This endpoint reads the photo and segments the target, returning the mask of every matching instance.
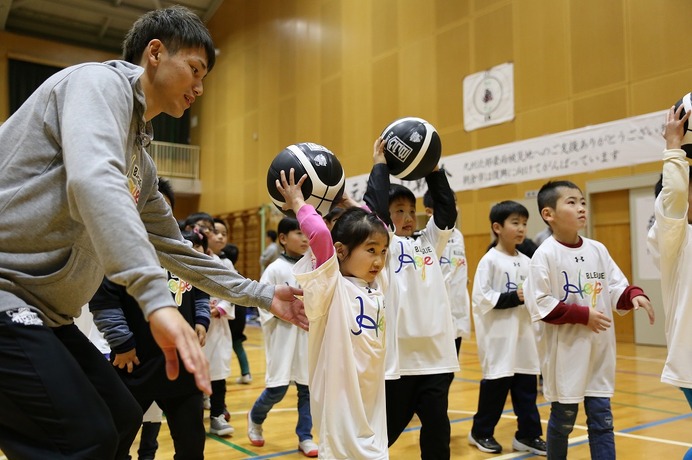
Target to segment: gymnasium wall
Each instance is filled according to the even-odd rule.
[[[99,62],[119,58],[116,55],[96,50],[49,41],[15,34],[0,30],[0,123],[9,117],[9,103],[8,60],[13,59],[58,67],[65,67],[84,62],[94,61]]]

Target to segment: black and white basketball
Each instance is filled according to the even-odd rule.
[[[686,153],[687,157],[692,159],[692,129],[690,131],[689,120],[684,123],[684,134],[681,147]],[[686,93],[680,100],[676,102],[675,107],[676,111],[681,104],[683,105],[683,110],[681,114],[681,118],[687,112],[692,111],[692,93]]]
[[[267,187],[271,198],[276,207],[289,217],[295,217],[294,211],[281,209],[285,202],[283,197],[277,189],[275,181],[280,178],[280,171],[284,170],[288,181],[291,167],[296,171],[294,175],[296,182],[306,173],[308,177],[302,185],[302,191],[306,203],[312,205],[320,215],[325,215],[341,200],[345,186],[345,177],[343,169],[339,161],[331,151],[322,145],[306,142],[291,145],[282,150],[272,161],[267,174]]]
[[[390,174],[397,178],[404,180],[415,180],[423,178],[431,172],[439,162],[441,155],[441,142],[437,131],[430,123],[423,119],[414,117],[406,117],[394,121],[382,132],[381,136],[385,143],[384,152]]]

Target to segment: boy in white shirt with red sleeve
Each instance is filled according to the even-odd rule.
[[[547,182],[539,191],[537,199],[542,218],[552,229],[552,235],[541,244],[531,259],[529,275],[524,287],[525,302],[533,320],[538,322],[538,346],[544,385],[544,396],[551,404],[551,412],[547,432],[547,454],[549,459],[562,459],[567,457],[568,439],[576,419],[579,403],[583,401],[586,412],[591,458],[615,459],[615,450],[612,413],[609,401],[614,392],[615,364],[615,337],[612,325],[612,310],[624,315],[630,309],[645,308],[652,324],[654,319],[651,303],[640,288],[628,285],[628,281],[610,256],[604,245],[594,240],[581,237],[578,233],[586,227],[586,203],[581,191],[574,183],[567,181]]]

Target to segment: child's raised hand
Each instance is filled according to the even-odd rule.
[[[594,309],[590,308],[589,311],[589,317],[587,327],[596,333],[607,330],[611,324],[611,319],[602,313]]]
[[[680,115],[683,109],[683,104],[680,104],[677,111],[673,105],[667,113],[666,122],[664,127],[663,136],[666,141],[666,149],[680,149],[682,144],[682,140],[684,136],[684,124],[690,116],[690,111],[686,112],[684,116],[680,119]]]
[[[655,318],[654,310],[649,299],[644,296],[639,296],[633,297],[632,302],[635,310],[642,308],[646,310],[649,317],[650,324],[653,325]]]
[[[280,173],[280,179],[276,179],[276,186],[278,191],[285,198],[285,205],[282,207],[284,210],[291,209],[297,214],[299,210],[305,203],[301,187],[307,178],[307,174],[305,174],[295,183],[295,172],[294,168],[290,168],[288,180],[284,169]]]
[[[355,200],[351,198],[349,194],[345,191],[344,191],[342,195],[342,198],[338,204],[338,206],[344,209],[347,209],[351,207],[358,207],[359,205]]]
[[[374,164],[386,164],[386,159],[384,153],[385,141],[379,136],[375,141],[374,145],[374,149],[373,158]]]

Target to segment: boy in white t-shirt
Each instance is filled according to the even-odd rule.
[[[685,133],[684,126],[690,116],[690,111],[680,118],[682,103],[676,112],[673,107],[668,111],[664,133],[667,148],[663,153],[663,170],[661,178],[656,185],[655,221],[648,235],[648,247],[661,271],[661,282],[665,320],[666,341],[668,348],[668,354],[662,374],[661,381],[681,388],[692,408],[692,362],[689,355],[692,350],[692,293],[689,281],[692,277],[692,218],[690,212],[692,208],[692,173],[685,153],[681,148],[682,139]],[[683,460],[692,460],[692,448],[686,454]]]
[[[296,384],[298,399],[297,405],[298,417],[296,432],[299,442],[299,450],[307,457],[318,457],[318,447],[314,442],[311,432],[313,424],[310,409],[310,394],[308,386],[308,332],[274,316],[270,312],[260,311],[260,319],[265,342],[266,370],[266,387],[256,401],[248,414],[248,437],[254,446],[264,446],[264,441],[262,425],[272,407],[283,399],[291,382]],[[285,284],[300,288],[293,272],[294,265],[301,259],[309,247],[308,240],[301,230],[298,221],[292,218],[283,218],[278,225],[278,240],[283,249],[279,257],[267,266],[261,277],[262,282],[270,282],[276,284]]]
[[[465,252],[465,244],[463,235],[458,229],[454,228],[442,255],[439,260],[440,265],[443,275],[454,322],[455,334],[455,344],[458,357],[463,339],[469,340],[471,336],[471,316],[470,299],[467,287],[468,283],[468,267]],[[426,214],[429,219],[433,216],[435,205],[432,195],[428,189],[422,198]]]
[[[645,308],[653,324],[654,313],[650,302],[641,289],[630,285],[602,243],[578,235],[586,227],[587,217],[585,200],[581,191],[574,183],[567,181],[547,182],[539,191],[537,199],[541,216],[554,232],[538,248],[531,259],[528,279],[524,286],[525,302],[533,320],[538,322],[538,346],[544,385],[544,396],[551,404],[551,411],[547,432],[547,458],[560,459],[567,457],[568,439],[576,419],[579,403],[583,401],[586,412],[591,458],[615,459],[613,424],[610,400],[614,392],[615,364],[615,337],[612,325],[612,310],[622,314],[632,309]]]
[[[495,243],[480,260],[475,275],[472,296],[473,313],[478,351],[483,377],[480,383],[478,406],[468,438],[470,444],[487,453],[501,453],[502,447],[493,436],[495,428],[502,414],[508,393],[511,394],[513,408],[516,415],[518,428],[512,443],[513,449],[540,455],[546,455],[546,442],[541,438],[542,429],[536,404],[537,392],[537,376],[540,372],[540,368],[534,331],[530,316],[524,304],[523,284],[528,274],[530,259],[516,249],[524,241],[529,212],[522,204],[512,201],[504,201],[492,206],[490,213],[491,230],[495,236]]]
[[[425,178],[436,205],[434,216],[428,222],[424,230],[416,234],[416,198],[410,190],[398,184],[390,184],[389,171],[383,152],[384,142],[379,137],[374,144],[374,165],[369,177],[364,198],[366,204],[391,228],[387,264],[390,285],[384,295],[388,306],[385,310],[386,321],[389,326],[386,338],[386,371],[387,429],[389,445],[394,443],[416,413],[421,421],[420,439],[421,457],[426,458],[450,458],[450,442],[451,430],[447,412],[449,388],[454,374],[459,368],[454,342],[455,336],[454,323],[439,260],[455,225],[457,215],[454,194],[449,185],[444,171],[437,168]]]

